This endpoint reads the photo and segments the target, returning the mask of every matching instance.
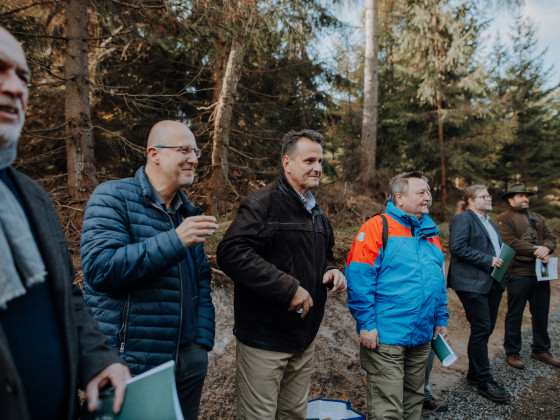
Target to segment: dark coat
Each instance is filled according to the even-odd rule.
[[[84,278],[84,296],[100,326],[100,330],[109,337],[111,344],[120,350],[122,357],[129,365],[132,372],[138,374],[175,358],[181,337],[182,319],[187,319],[189,325],[194,325],[194,342],[211,351],[214,344],[214,309],[211,298],[210,280],[211,276],[209,264],[202,243],[186,249],[178,236],[168,213],[156,201],[143,167],[136,172],[136,177],[102,183],[96,188],[87,205],[83,222],[81,255]],[[187,257],[188,252],[194,264],[193,279],[189,272],[185,273],[195,294],[190,302],[185,301],[179,263]],[[183,193],[178,191],[182,203],[178,211],[183,218],[200,214],[201,209],[192,205]]]
[[[515,250],[516,254],[508,271],[508,275],[521,276],[536,276],[535,271],[535,264],[536,258],[534,254],[535,249],[534,246],[539,245],[545,246],[550,249],[550,255],[556,250],[556,237],[551,231],[547,225],[543,216],[539,214],[532,212],[509,207],[507,211],[498,215],[497,220],[500,232],[505,243]]]
[[[71,419],[76,416],[78,386],[84,388],[93,377],[110,364],[121,362],[116,352],[108,345],[106,337],[99,333],[96,321],[92,318],[90,310],[84,303],[80,288],[72,284],[75,273],[67,247],[67,243],[55,210],[46,193],[32,180],[10,167],[10,174],[28,212],[30,221],[37,238],[37,244],[48,273],[47,281],[51,282],[55,308],[63,325],[62,329],[68,364],[69,382],[67,401],[66,418]],[[29,417],[23,388],[8,348],[5,335],[0,326],[0,418],[5,419],[25,419]]]
[[[493,256],[495,256],[495,251],[488,233],[477,215],[472,210],[468,210],[455,216],[452,220],[450,226],[449,249],[451,254],[451,258],[448,276],[448,286],[454,290],[485,294],[489,292],[495,279],[491,277]],[[490,223],[497,233],[500,245],[503,243],[499,232],[494,223]],[[503,279],[501,285],[502,291],[505,287]]]
[[[233,332],[241,342],[252,347],[266,350],[295,353],[305,350],[314,340],[323,317],[326,298],[326,287],[322,283],[323,274],[330,269],[336,268],[332,252],[334,237],[332,228],[325,214],[317,204],[313,210],[313,215],[306,210],[298,195],[282,174],[273,182],[243,200],[236,216],[218,247],[217,256],[219,267],[235,282],[234,297],[235,327]],[[303,320],[298,313],[287,309],[300,284],[311,295],[314,305]]]

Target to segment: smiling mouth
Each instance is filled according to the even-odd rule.
[[[4,116],[8,116],[9,119],[16,119],[14,118],[21,116],[19,107],[15,107],[10,105],[4,105],[0,105],[0,111]]]

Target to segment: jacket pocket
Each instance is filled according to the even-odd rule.
[[[385,302],[378,302],[375,306],[375,308],[376,316],[380,317],[378,316],[390,315],[390,311],[396,307],[397,305],[396,303],[387,301],[383,301]]]

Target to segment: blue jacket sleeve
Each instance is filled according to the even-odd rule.
[[[126,202],[120,191],[111,187],[109,182],[99,186],[92,195],[86,208],[82,230],[81,249],[82,267],[85,281],[95,290],[102,292],[115,292],[124,291],[153,276],[165,271],[171,266],[176,265],[186,254],[186,249],[173,228],[147,238],[140,242],[132,242],[130,235],[130,224],[129,213],[126,208]]]
[[[369,331],[377,328],[375,305],[375,301],[379,263],[382,257],[382,225],[371,220],[363,225],[354,241],[348,257],[345,273],[347,281],[347,289],[348,297],[347,304],[352,315],[356,320],[356,327],[358,334],[362,329]]]
[[[448,319],[450,315],[447,309],[448,304],[447,297],[447,292],[445,278],[445,265],[442,269],[441,284],[441,297],[439,302],[436,307],[435,320],[435,326],[448,326]]]
[[[198,284],[199,294],[197,312],[197,334],[194,340],[196,343],[206,348],[210,351],[214,347],[215,329],[215,311],[211,295],[211,269],[202,245],[197,245],[196,260],[196,265],[198,268]]]

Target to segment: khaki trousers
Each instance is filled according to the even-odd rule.
[[[381,344],[374,350],[370,350],[360,345],[360,354],[361,366],[367,373],[367,394],[368,420],[376,419],[415,420],[420,419],[424,394],[424,379],[428,358],[431,348],[431,342],[412,347]]]
[[[271,351],[258,349],[245,345],[237,339],[236,360],[237,402],[237,420],[305,420],[307,411],[307,403],[315,343],[314,341],[304,352],[296,354]]]

